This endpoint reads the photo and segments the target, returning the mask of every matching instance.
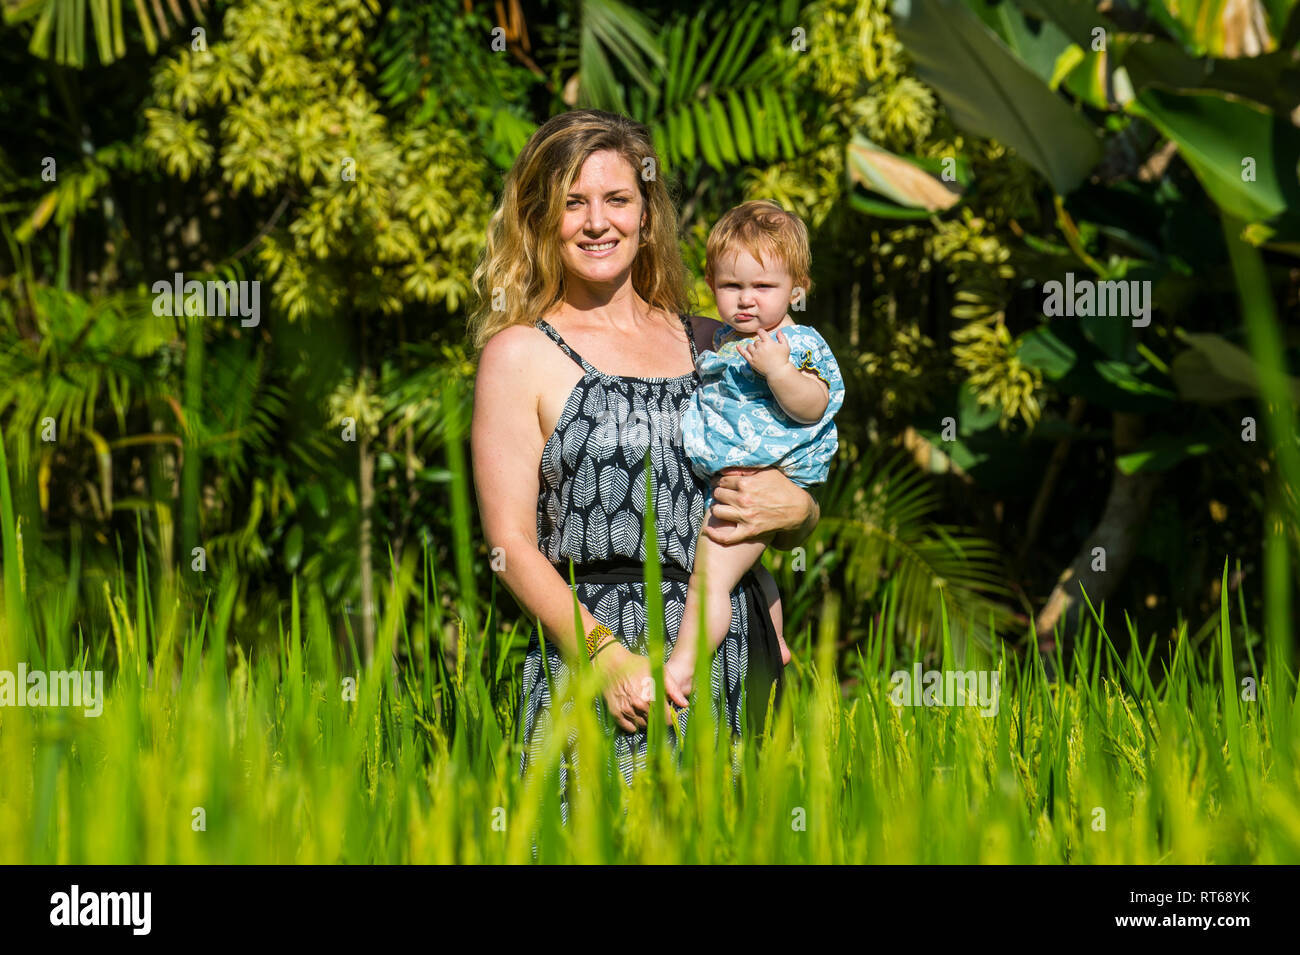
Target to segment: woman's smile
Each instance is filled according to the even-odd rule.
[[[578,245],[583,252],[590,256],[599,258],[607,255],[613,251],[618,244],[618,240],[602,240],[599,242],[579,242]]]

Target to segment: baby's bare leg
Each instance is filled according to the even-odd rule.
[[[755,576],[759,583],[772,618],[781,653],[783,665],[789,664],[791,657],[791,653],[783,637],[783,615],[780,594],[774,579],[769,571],[764,567],[760,565],[755,567]]]
[[[694,571],[690,578],[683,616],[675,646],[669,660],[671,674],[684,689],[691,685],[697,653],[701,605],[705,612],[708,653],[712,653],[720,646],[731,626],[731,593],[744,575],[760,557],[766,545],[766,540],[754,540],[725,545],[718,544],[701,532],[696,545]]]

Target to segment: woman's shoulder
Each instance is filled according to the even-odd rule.
[[[508,374],[517,374],[519,370],[533,367],[550,342],[549,337],[535,324],[519,323],[500,330],[485,343],[479,355],[479,374],[498,372]]]

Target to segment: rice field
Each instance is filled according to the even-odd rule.
[[[942,659],[920,661],[925,669],[996,672],[997,706],[926,705],[921,688],[901,689],[893,674],[919,661],[895,658],[892,642],[875,632],[860,651],[863,678],[843,688],[834,670],[837,605],[828,602],[806,643],[814,652],[791,665],[785,701],[762,744],[719,742],[702,699],[680,751],[668,747],[665,727],[652,721],[651,757],[630,788],[606,762],[609,749],[590,702],[597,690],[588,671],[572,683],[575,707],[558,714],[541,770],[521,780],[514,724],[519,688],[513,660],[525,634],[506,642],[461,629],[453,654],[441,652],[436,568],[414,553],[390,574],[379,610],[375,666],[340,659],[321,595],[294,593],[267,652],[248,653],[231,639],[238,581],[223,577],[201,614],[185,615],[178,596],[140,564],[104,586],[112,611],[111,633],[87,634],[75,627],[76,568],[71,570],[66,598],[31,604],[21,548],[5,467],[0,466],[5,591],[0,670],[103,670],[105,698],[96,717],[77,707],[0,706],[0,863],[823,863],[1300,863],[1300,761],[1296,685],[1284,647],[1270,647],[1264,662],[1232,645],[1226,571],[1218,630],[1209,653],[1195,651],[1188,636],[1147,643],[1085,624],[1072,657],[1058,660],[1052,680],[1036,657],[956,655],[945,626]],[[577,734],[577,776],[568,825],[562,825],[554,775],[569,731]],[[661,608],[651,608],[651,649],[662,682]],[[419,628],[408,628],[406,607],[422,606]]]

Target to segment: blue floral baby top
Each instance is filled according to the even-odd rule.
[[[839,367],[827,343],[814,328],[796,324],[778,330],[790,346],[790,361],[799,368],[813,371],[828,385],[829,401],[820,421],[803,425],[784,413],[763,376],[752,369],[736,347],[747,340],[725,324],[713,336],[714,351],[701,353],[696,362],[701,382],[688,401],[681,422],[684,446],[694,471],[703,478],[731,466],[760,467],[776,465],[793,482],[803,487],[824,482],[838,447],[837,431],[832,419],[844,402],[844,386]]]

